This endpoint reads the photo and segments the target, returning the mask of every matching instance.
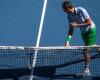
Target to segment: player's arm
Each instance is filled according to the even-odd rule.
[[[80,27],[89,26],[92,24],[92,20],[89,18],[85,20],[84,23],[78,24],[76,25]]]
[[[69,47],[69,44],[71,40],[73,33],[73,27],[72,27],[69,25],[68,35],[66,39],[66,47]]]
[[[92,24],[92,20],[89,18],[87,19],[82,23],[77,23],[75,22],[71,23],[71,26],[74,27],[79,27],[90,26]]]

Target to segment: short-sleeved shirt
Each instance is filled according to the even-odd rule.
[[[69,14],[71,13],[69,13],[67,17],[68,17],[69,24],[70,23],[74,22],[79,23],[84,23],[85,20],[90,18],[90,17],[87,11],[85,11],[87,10],[81,7],[76,7],[74,13]],[[91,29],[95,27],[95,25],[93,21],[91,22],[93,23],[89,26],[80,27],[81,33],[85,33]]]

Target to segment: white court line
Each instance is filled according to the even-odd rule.
[[[38,34],[36,45],[37,49],[39,46],[40,40],[43,26],[44,19],[46,10],[47,0],[44,0],[44,3],[42,12],[40,24]],[[32,66],[32,70],[30,78],[30,80],[33,80],[34,76],[34,71],[33,67],[35,67],[37,58],[38,48],[37,50],[36,48],[35,53],[33,60]]]

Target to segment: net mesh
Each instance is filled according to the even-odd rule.
[[[34,57],[36,49],[38,51],[36,59],[36,63],[34,71],[34,75],[39,76],[43,76],[60,75],[74,75],[82,70],[84,66],[84,49],[87,47],[81,46],[76,46],[68,48],[64,47],[38,47],[40,48],[32,47],[25,47],[9,46],[1,46],[0,49],[0,78],[5,78],[6,76],[9,77],[9,76],[14,77],[18,77],[25,76],[23,77],[30,75],[31,70]],[[95,76],[100,76],[100,58],[100,53],[99,46],[95,47],[89,47],[90,49],[91,60],[90,65],[90,69],[94,77]],[[13,74],[9,74],[9,72],[11,73]]]

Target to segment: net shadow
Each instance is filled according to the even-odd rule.
[[[10,79],[17,80],[19,76],[20,77],[27,75],[30,75],[30,69],[26,68],[22,68],[18,69],[0,69],[0,79]]]

